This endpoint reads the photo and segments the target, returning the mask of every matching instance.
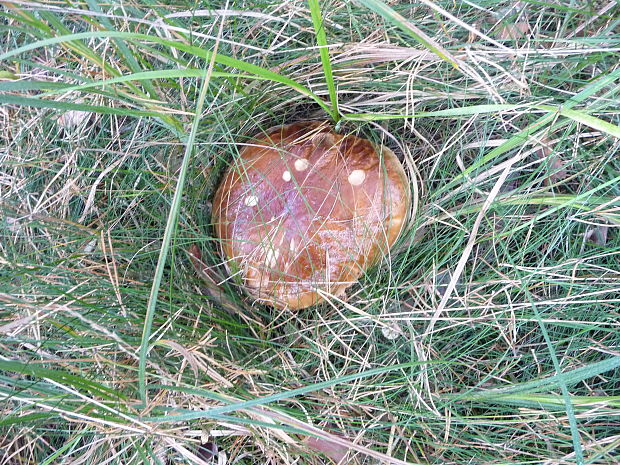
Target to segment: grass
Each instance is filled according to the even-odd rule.
[[[0,374],[0,464],[97,463],[206,463],[216,453],[219,463],[320,464],[346,455],[341,463],[486,464],[615,464],[620,458],[620,69],[618,61],[620,7],[614,2],[492,2],[266,1],[205,5],[134,0],[126,3],[12,2],[0,6]],[[251,136],[271,126],[302,119],[333,119],[339,131],[354,132],[389,146],[405,161],[418,202],[409,228],[390,254],[341,299],[293,314],[258,305],[239,292],[223,271],[210,225],[210,200],[221,175]],[[189,254],[197,247],[210,271],[200,277]]]

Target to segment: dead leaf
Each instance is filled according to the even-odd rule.
[[[448,286],[452,279],[452,273],[448,270],[443,270],[437,272],[430,282],[427,283],[427,286],[430,292],[435,292],[438,297],[443,298]],[[457,285],[461,285],[461,281],[459,278],[457,281]]]
[[[609,227],[605,225],[597,225],[596,227],[590,228],[586,231],[585,236],[586,241],[599,246],[604,246],[607,244],[607,240]]]
[[[21,226],[19,221],[17,218],[13,218],[6,215],[5,220],[6,224],[9,231],[15,233],[19,233],[21,230]]]
[[[218,283],[222,281],[222,278],[216,275],[202,259],[202,254],[200,249],[197,245],[192,244],[187,252],[194,268],[200,278],[202,278],[204,285],[202,289],[205,293],[221,304],[224,308],[234,313],[241,311],[236,304],[228,297]]]
[[[212,442],[201,443],[196,452],[196,455],[205,461],[209,461],[214,459],[218,454],[218,447],[216,443]]]
[[[180,344],[175,341],[162,339],[155,344],[165,346],[179,353],[189,364],[193,372],[195,377],[197,377],[200,370],[199,364],[194,354]]]
[[[313,437],[307,437],[303,442],[311,449],[321,453],[328,457],[337,463],[341,463],[346,456],[349,449],[342,445],[324,439]]]
[[[395,322],[381,327],[381,331],[384,337],[389,340],[394,340],[403,335],[403,332],[399,325]]]
[[[497,34],[498,39],[503,40],[516,40],[521,38],[525,36],[530,30],[528,22],[518,22],[516,23],[505,23],[498,29]]]
[[[554,184],[566,178],[569,172],[565,168],[566,164],[557,153],[554,152],[552,142],[546,138],[541,139],[541,145],[536,153],[541,160],[546,160],[547,170],[548,174],[545,180],[546,185]]]
[[[66,130],[72,130],[84,126],[90,117],[92,113],[86,111],[74,110],[69,110],[61,115],[57,120],[58,125],[62,128]]]

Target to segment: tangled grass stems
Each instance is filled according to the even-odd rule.
[[[617,4],[609,2],[583,9],[556,2],[434,3],[314,2],[314,18],[307,1],[231,3],[227,8],[197,10],[187,2],[168,5],[139,0],[118,4],[14,1],[1,6],[0,128],[0,331],[1,463],[205,463],[214,447],[223,463],[320,463],[343,456],[348,463],[616,463],[620,444],[619,371],[620,214]],[[248,300],[225,273],[209,223],[211,195],[221,175],[254,133],[289,120],[332,118],[336,103],[342,117],[338,128],[389,146],[406,162],[418,190],[419,209],[394,252],[360,281],[344,299],[298,313],[278,312]],[[139,355],[149,300],[154,310],[149,356]],[[170,249],[165,268],[159,258],[167,226]],[[157,295],[151,295],[157,265],[161,276]],[[200,82],[213,59],[208,86]],[[141,373],[149,402],[142,404]],[[424,33],[426,45],[411,33]],[[196,111],[202,99],[208,111]],[[192,126],[196,140],[187,144]]]

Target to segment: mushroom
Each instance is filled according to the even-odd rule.
[[[386,255],[404,227],[410,205],[409,183],[401,163],[392,151],[356,136],[338,134],[325,122],[308,121],[273,128],[256,136],[253,142],[245,146],[227,172],[216,193],[213,205],[213,224],[226,265],[231,274],[239,277],[246,291],[257,300],[278,308],[299,309],[316,304],[327,296],[341,296],[371,266]]]

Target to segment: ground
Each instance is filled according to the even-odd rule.
[[[615,464],[620,460],[620,211],[619,4],[614,1],[569,2],[564,0],[451,2],[343,1],[113,2],[2,2],[0,8],[0,295],[0,464],[79,463],[176,463],[301,464],[340,463],[485,464]],[[339,132],[357,134],[391,148],[406,166],[415,200],[409,226],[392,251],[341,299],[297,312],[274,309],[252,301],[225,272],[210,222],[210,201],[223,172],[253,134],[278,124],[309,119],[331,121]]]

